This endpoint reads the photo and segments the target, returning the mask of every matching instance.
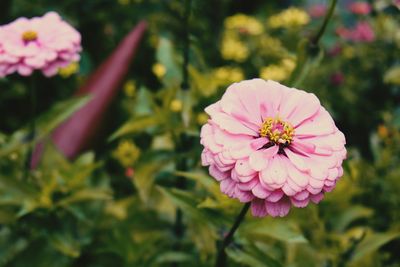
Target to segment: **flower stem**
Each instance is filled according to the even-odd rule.
[[[243,206],[243,207],[241,211],[237,217],[234,223],[229,232],[225,237],[220,246],[217,257],[215,267],[225,267],[226,265],[226,260],[227,256],[225,250],[227,246],[229,246],[233,239],[233,237],[236,231],[244,219],[246,214],[248,211],[250,207],[250,201]]]
[[[320,48],[319,43],[326,30],[327,26],[333,15],[337,2],[337,0],[332,0],[330,7],[327,13],[321,26],[316,34],[308,39],[304,39],[300,44],[298,56],[298,64],[295,69],[289,82],[293,87],[297,87],[302,83],[309,73],[314,66],[316,60],[322,56]]]
[[[331,3],[329,10],[327,14],[324,19],[323,23],[321,26],[321,27],[317,33],[311,40],[311,44],[315,46],[317,46],[326,29],[329,22],[333,15],[337,2],[337,0],[332,0]]]
[[[190,31],[189,25],[191,10],[191,4],[192,0],[185,0],[185,9],[182,18],[183,31],[182,32],[182,43],[183,47],[182,54],[183,59],[182,70],[182,74],[181,93],[183,96],[188,95],[190,86],[189,81],[189,61],[190,39],[189,35]],[[181,209],[177,208],[176,210],[174,228],[174,233],[176,238],[176,242],[174,245],[174,251],[181,251],[181,240],[184,235],[183,213]],[[187,146],[187,136],[183,133],[176,139],[177,150],[183,153],[191,146]],[[176,169],[180,171],[186,171],[188,168],[188,163],[186,158],[182,157],[177,159],[176,164]],[[186,179],[181,176],[177,176],[175,186],[179,189],[186,189]],[[188,124],[188,119],[185,115],[186,108],[184,107],[182,111],[182,120],[184,125]],[[179,262],[172,262],[172,267],[176,267],[179,266]],[[183,101],[184,105],[188,105],[187,101]]]
[[[26,155],[25,166],[25,177],[28,177],[30,169],[32,156],[34,147],[35,145],[34,141],[36,133],[36,120],[35,116],[36,116],[37,103],[36,88],[35,78],[32,74],[31,78],[30,85],[28,89],[29,93],[30,118],[28,131],[27,140],[29,144],[28,150]]]

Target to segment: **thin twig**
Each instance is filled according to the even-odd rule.
[[[243,207],[241,211],[237,217],[234,223],[229,232],[225,237],[220,246],[217,257],[215,267],[225,267],[226,265],[226,259],[227,255],[225,250],[227,246],[229,246],[233,239],[233,236],[245,217],[246,214],[250,207],[250,201],[243,206]]]
[[[337,2],[337,0],[332,0],[329,10],[327,14],[324,19],[323,23],[320,28],[316,35],[312,38],[311,39],[311,44],[315,46],[317,46],[318,45],[321,38],[325,32],[325,31],[330,20],[333,15]]]
[[[36,131],[36,120],[35,115],[36,117],[37,102],[35,77],[33,75],[29,78],[31,78],[30,85],[28,89],[30,114],[29,115],[30,119],[29,122],[29,126],[27,138],[27,142],[29,143],[25,161],[25,177],[27,178],[29,174],[31,165],[32,156],[35,144],[34,139],[35,141]]]

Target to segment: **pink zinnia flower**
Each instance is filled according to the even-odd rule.
[[[287,215],[292,205],[296,207],[306,207],[310,201],[317,203],[323,198],[325,192],[331,191],[335,187],[336,181],[343,175],[342,162],[346,156],[345,137],[338,129],[328,112],[321,105],[317,97],[313,94],[284,86],[276,82],[259,79],[254,79],[230,85],[221,100],[205,108],[210,117],[209,121],[201,128],[201,143],[204,147],[202,154],[202,164],[209,167],[209,172],[220,184],[220,188],[222,192],[232,198],[236,198],[243,202],[251,202],[252,214],[259,217],[268,215],[273,216],[283,216]]]
[[[325,15],[327,11],[327,6],[323,4],[315,4],[311,6],[310,7],[308,11],[311,17],[318,18],[325,16]]]
[[[344,81],[345,78],[342,72],[337,72],[333,73],[330,77],[330,80],[333,85],[337,86],[341,85]]]
[[[375,40],[375,34],[372,27],[371,26],[368,22],[364,21],[360,22],[358,22],[354,28],[350,29],[344,27],[340,27],[336,29],[336,34],[342,38],[348,40],[355,42],[371,42]]]
[[[355,2],[349,5],[349,10],[353,13],[359,15],[366,15],[370,13],[372,9],[371,5],[369,3],[365,2]]]
[[[81,50],[81,38],[80,33],[63,20],[56,12],[50,12],[41,17],[35,17],[30,19],[24,18],[20,18],[6,25],[0,26],[0,78],[17,71],[20,75],[26,76],[31,75],[34,70],[41,70],[47,76],[51,76],[55,75],[60,67],[64,67],[71,63],[80,59],[79,53]]]
[[[352,32],[351,39],[356,42],[371,42],[375,40],[375,34],[371,26],[368,22],[364,21],[360,22],[359,21]]]

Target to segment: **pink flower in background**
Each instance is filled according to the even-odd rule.
[[[336,34],[340,37],[346,40],[349,40],[355,42],[373,42],[375,39],[375,34],[372,27],[371,26],[367,21],[362,21],[357,23],[355,27],[353,29],[349,29],[344,27],[338,27],[336,30]]]
[[[316,4],[309,7],[308,12],[309,13],[311,17],[315,18],[319,18],[325,16],[325,15],[327,11],[327,6],[323,4]]]
[[[373,30],[371,26],[368,22],[364,21],[362,22],[358,22],[354,29],[352,33],[351,39],[356,42],[371,42],[375,40],[375,35]]]
[[[366,15],[370,13],[372,9],[371,5],[369,3],[365,2],[355,2],[349,5],[349,10],[353,13],[359,15]]]
[[[332,57],[335,57],[341,54],[342,50],[343,50],[341,45],[339,44],[335,44],[333,47],[328,50],[328,55]]]
[[[283,216],[287,215],[292,205],[296,207],[306,207],[310,201],[317,203],[324,197],[324,193],[332,190],[343,173],[342,162],[346,156],[345,137],[338,129],[328,112],[321,105],[317,97],[313,94],[285,86],[273,81],[265,81],[261,79],[253,79],[231,85],[224,94],[221,100],[207,107],[206,111],[210,117],[209,121],[201,128],[201,143],[204,147],[202,154],[202,164],[209,167],[209,172],[220,184],[220,188],[223,193],[242,202],[251,202],[252,214],[259,217],[268,216]]]
[[[400,0],[393,0],[393,5],[394,5],[398,8],[400,9]]]
[[[344,77],[345,78],[342,72],[336,72],[331,75],[330,80],[333,85],[337,86],[341,85],[344,81]]]
[[[21,75],[26,76],[31,75],[34,70],[41,70],[47,77],[55,75],[60,67],[64,67],[73,62],[80,60],[79,52],[81,51],[81,38],[80,33],[63,20],[56,12],[49,12],[42,17],[26,18],[20,18],[6,25],[0,26],[0,77],[2,77],[17,72]]]

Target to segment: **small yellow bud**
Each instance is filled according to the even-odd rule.
[[[136,86],[134,81],[132,80],[128,80],[124,85],[123,87],[124,91],[125,95],[129,97],[134,97],[136,93]]]
[[[167,70],[166,69],[164,65],[160,63],[157,63],[153,65],[152,69],[153,73],[157,76],[157,78],[161,79],[162,78],[165,76]]]
[[[203,125],[208,122],[209,117],[206,113],[202,112],[204,113],[199,113],[197,116],[197,122],[199,125]]]
[[[174,112],[178,112],[182,111],[183,105],[182,101],[177,99],[175,99],[171,101],[170,106],[170,110]]]
[[[70,64],[65,67],[59,69],[59,75],[63,78],[67,78],[71,76],[79,71],[79,64],[76,62],[71,62]]]

